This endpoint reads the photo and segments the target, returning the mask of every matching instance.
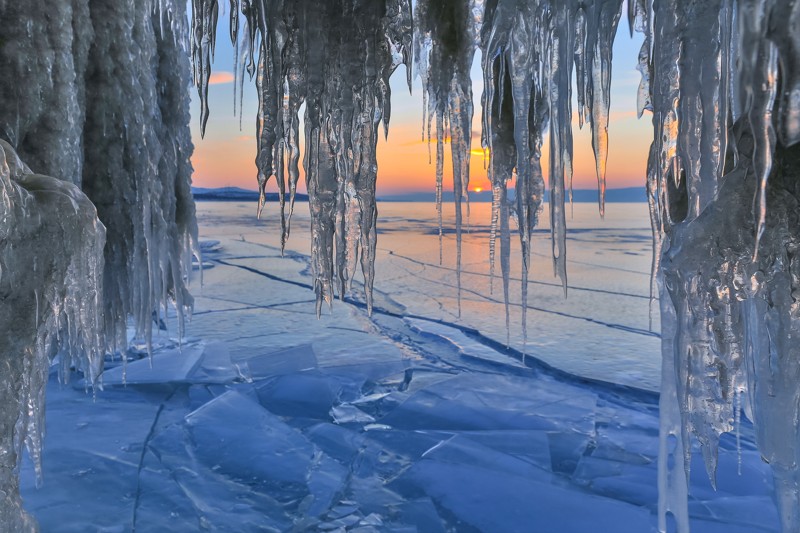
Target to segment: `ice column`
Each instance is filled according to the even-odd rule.
[[[411,67],[411,9],[409,0],[316,2],[311,0],[274,2],[231,0],[231,35],[251,77],[255,75],[259,98],[256,160],[262,209],[266,184],[274,175],[279,187],[283,243],[289,235],[289,221],[285,211],[288,176],[290,215],[299,174],[299,109],[305,104],[305,152],[303,160],[310,200],[312,227],[312,267],[318,314],[324,301],[331,302],[336,291],[342,298],[350,287],[359,263],[364,279],[366,304],[371,313],[376,229],[375,183],[377,175],[376,146],[382,123],[387,135],[390,115],[389,75],[401,64]],[[193,1],[193,56],[195,60],[195,82],[206,110],[210,57],[213,51],[218,8],[216,0]],[[243,15],[244,23],[240,25],[238,13]]]
[[[102,368],[105,345],[101,310],[103,258],[105,230],[88,198],[72,183],[33,173],[23,164],[9,144],[0,139],[0,323],[0,400],[0,514],[0,522],[6,532],[35,530],[35,522],[24,513],[19,495],[18,469],[23,445],[27,447],[39,475],[44,425],[44,399],[51,358],[59,353],[63,378],[68,377],[71,368],[81,368],[90,383],[95,383]]]

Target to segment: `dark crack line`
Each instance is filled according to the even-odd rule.
[[[631,293],[571,285],[567,285],[569,290],[583,291],[614,295],[624,296],[648,300],[650,299],[649,295],[643,295]],[[391,250],[387,250],[388,254],[393,257],[397,257],[425,267],[431,267],[437,269],[455,272],[455,268],[438,265],[414,259],[410,257],[398,254]],[[478,272],[462,270],[462,274],[467,274],[480,277],[493,278],[500,280],[502,279],[502,275],[496,275],[492,276],[489,274]],[[562,285],[559,283],[540,281],[529,279],[530,284],[547,286],[562,289]],[[521,282],[521,278],[509,277],[511,281]]]
[[[145,457],[148,449],[149,443],[154,436],[157,424],[164,409],[165,404],[169,402],[176,393],[178,389],[174,388],[164,400],[162,401],[154,418],[148,433],[142,445],[142,449],[139,460],[137,471],[136,488],[133,506],[132,527],[130,532],[135,533],[136,529],[137,514],[141,496],[141,475],[144,465]]]
[[[606,322],[589,317],[571,314],[561,311],[552,310],[534,306],[527,305],[527,309],[533,310],[547,314],[552,314],[568,318],[584,321],[634,334],[658,338],[661,338],[661,334],[644,329],[626,325]],[[476,291],[462,286],[461,291],[472,294],[483,300],[499,304],[505,304],[500,300],[480,293]],[[438,280],[432,280],[409,272],[409,274],[415,277],[437,285],[447,286],[455,290],[457,286]],[[522,308],[522,303],[508,302],[509,307]]]

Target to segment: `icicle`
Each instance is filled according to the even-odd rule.
[[[453,168],[453,184],[456,226],[456,263],[458,294],[458,313],[461,313],[461,264],[462,200],[466,197],[469,181],[469,160],[471,145],[472,100],[470,70],[477,42],[483,8],[483,0],[451,0],[441,1],[423,0],[418,2],[414,16],[416,23],[415,47],[418,66],[428,107],[428,117],[435,115],[437,123],[437,157],[436,161],[437,185],[437,213],[441,220],[441,198],[443,158],[443,137],[450,139]],[[442,254],[440,225],[440,263]]]
[[[218,15],[218,0],[192,0],[192,10],[194,33],[194,39],[192,45],[192,55],[194,67],[194,82],[197,88],[201,103],[201,134],[204,135],[209,115],[208,98],[208,89],[211,72],[211,63],[215,46],[216,30]],[[231,32],[235,35],[235,28],[231,28]]]
[[[299,109],[305,104],[306,148],[304,159],[312,219],[312,263],[318,315],[323,301],[332,302],[334,289],[343,297],[351,282],[360,259],[367,305],[371,313],[376,236],[375,181],[377,133],[381,122],[387,136],[390,113],[389,77],[396,67],[404,63],[410,80],[412,6],[408,0],[389,0],[360,7],[351,0],[337,0],[321,7],[317,2],[307,1],[268,4],[241,2],[244,23],[239,29],[238,20],[231,15],[231,38],[236,41],[241,30],[236,79],[241,97],[242,64],[252,76],[255,71],[259,98],[258,149],[259,216],[264,206],[265,188],[270,178],[275,174],[280,198],[282,244],[288,239],[299,175]],[[206,9],[194,18],[196,79],[202,89],[203,62],[206,42],[213,48],[213,38],[203,39],[215,22],[216,13],[210,3],[202,4],[197,0],[194,7]],[[255,44],[260,45],[257,66],[254,60]],[[289,212],[286,216],[287,173]],[[232,11],[239,3],[232,0]],[[360,16],[351,17],[356,9]]]
[[[608,153],[608,130],[610,99],[611,67],[613,43],[621,13],[622,0],[599,0],[592,4],[594,11],[590,17],[591,22],[587,30],[587,42],[586,47],[587,61],[591,66],[590,84],[592,125],[592,141],[596,163],[600,215],[604,216],[605,207],[606,169]]]

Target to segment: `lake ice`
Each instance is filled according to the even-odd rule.
[[[194,278],[195,313],[179,347],[174,317],[167,317],[168,330],[156,338],[153,358],[107,363],[103,388],[94,399],[81,382],[60,386],[53,371],[47,393],[47,436],[43,461],[44,484],[37,490],[29,460],[22,467],[23,499],[45,531],[337,531],[656,532],[658,427],[659,337],[649,326],[650,233],[645,204],[609,204],[603,221],[592,204],[576,204],[569,235],[569,297],[552,275],[546,229],[537,232],[531,288],[527,346],[522,344],[518,301],[511,301],[511,351],[505,350],[506,336],[500,279],[490,294],[487,256],[489,204],[472,204],[469,233],[464,238],[462,317],[456,317],[454,264],[438,264],[438,238],[433,205],[380,203],[374,316],[368,317],[357,285],[346,302],[338,301],[317,320],[308,262],[308,214],[301,205],[295,211],[289,248],[281,259],[276,216],[255,221],[252,203],[198,203],[201,238],[206,242],[204,285]],[[742,424],[740,453],[733,436],[723,437],[716,493],[709,484],[700,453],[693,456],[689,508],[694,532],[766,532],[779,530],[770,471],[755,449],[751,425]],[[452,234],[445,234],[444,248],[454,246]]]

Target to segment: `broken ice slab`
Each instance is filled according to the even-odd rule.
[[[341,404],[332,408],[330,414],[336,424],[357,423],[371,423],[376,422],[374,418],[357,407],[349,404]]]
[[[427,494],[440,506],[445,508],[456,520],[485,533],[584,533],[591,531],[622,533],[646,533],[655,531],[654,520],[647,509],[589,494],[578,488],[543,482],[530,476],[513,474],[467,463],[454,463],[426,458],[415,464],[401,476],[403,484],[413,486]]]
[[[594,414],[597,398],[590,390],[539,379],[535,380],[515,376],[484,374],[460,374],[446,381],[436,383],[415,393],[378,421],[396,428],[407,429],[495,430],[504,429],[554,430],[571,430],[587,434],[594,431]]]
[[[552,470],[552,460],[550,450],[550,440],[547,433],[542,431],[510,430],[502,431],[487,431],[465,432],[461,433],[461,443],[465,438],[497,452],[504,453],[547,470]]]
[[[185,346],[181,349],[175,348],[171,349],[159,350],[153,353],[152,357],[148,357],[106,370],[102,375],[103,386],[125,384],[129,385],[185,382],[189,381],[195,370],[199,367],[205,346],[201,344],[192,346]]]
[[[655,465],[648,465],[630,464],[592,456],[582,456],[572,478],[576,484],[595,494],[641,506],[650,506],[658,500],[657,481],[657,473]]]
[[[492,348],[481,343],[465,334],[462,330],[432,321],[413,318],[404,318],[404,322],[414,331],[426,335],[438,337],[450,343],[457,349],[460,356],[471,359],[523,369],[528,368],[518,360],[509,355],[505,355]]]
[[[239,374],[233,366],[228,348],[223,342],[209,342],[204,347],[200,363],[192,375],[192,382],[196,384],[229,383],[238,378]]]
[[[346,477],[346,470],[314,445],[298,431],[251,399],[232,389],[184,417],[192,445],[191,458],[211,469],[217,474],[250,486],[252,490],[266,493],[287,506],[302,505],[303,509],[296,509],[307,516],[316,516],[330,507],[336,494],[340,492]]]
[[[287,374],[317,368],[317,357],[311,344],[302,344],[265,354],[248,357],[234,357],[233,362],[241,378],[247,381],[253,381],[276,375]]]
[[[457,434],[447,440],[441,441],[424,453],[422,457],[425,459],[454,464],[463,464],[487,469],[497,473],[520,476],[541,481],[547,483],[552,483],[553,476],[549,469],[542,468],[508,454],[490,448],[461,434]],[[545,454],[547,449],[546,442],[540,441],[544,446]],[[549,467],[549,461],[542,463]],[[508,440],[513,438],[510,434]]]
[[[262,531],[276,532],[289,530],[293,521],[285,506],[267,493],[255,490],[251,483],[237,481],[217,472],[214,464],[206,464],[195,460],[192,454],[193,445],[183,424],[172,424],[155,435],[143,457],[143,463],[138,483],[137,529],[144,531],[162,531],[167,523],[172,531],[194,531],[200,529],[223,532]]]
[[[206,254],[210,253],[217,252],[221,249],[221,244],[219,240],[203,240],[199,242],[199,247],[201,254]]]
[[[275,414],[297,418],[309,418],[330,421],[332,408],[340,403],[342,398],[355,398],[359,395],[363,380],[355,377],[329,375],[317,370],[310,370],[303,372],[275,376],[261,380],[255,386],[259,401],[265,408]]]

